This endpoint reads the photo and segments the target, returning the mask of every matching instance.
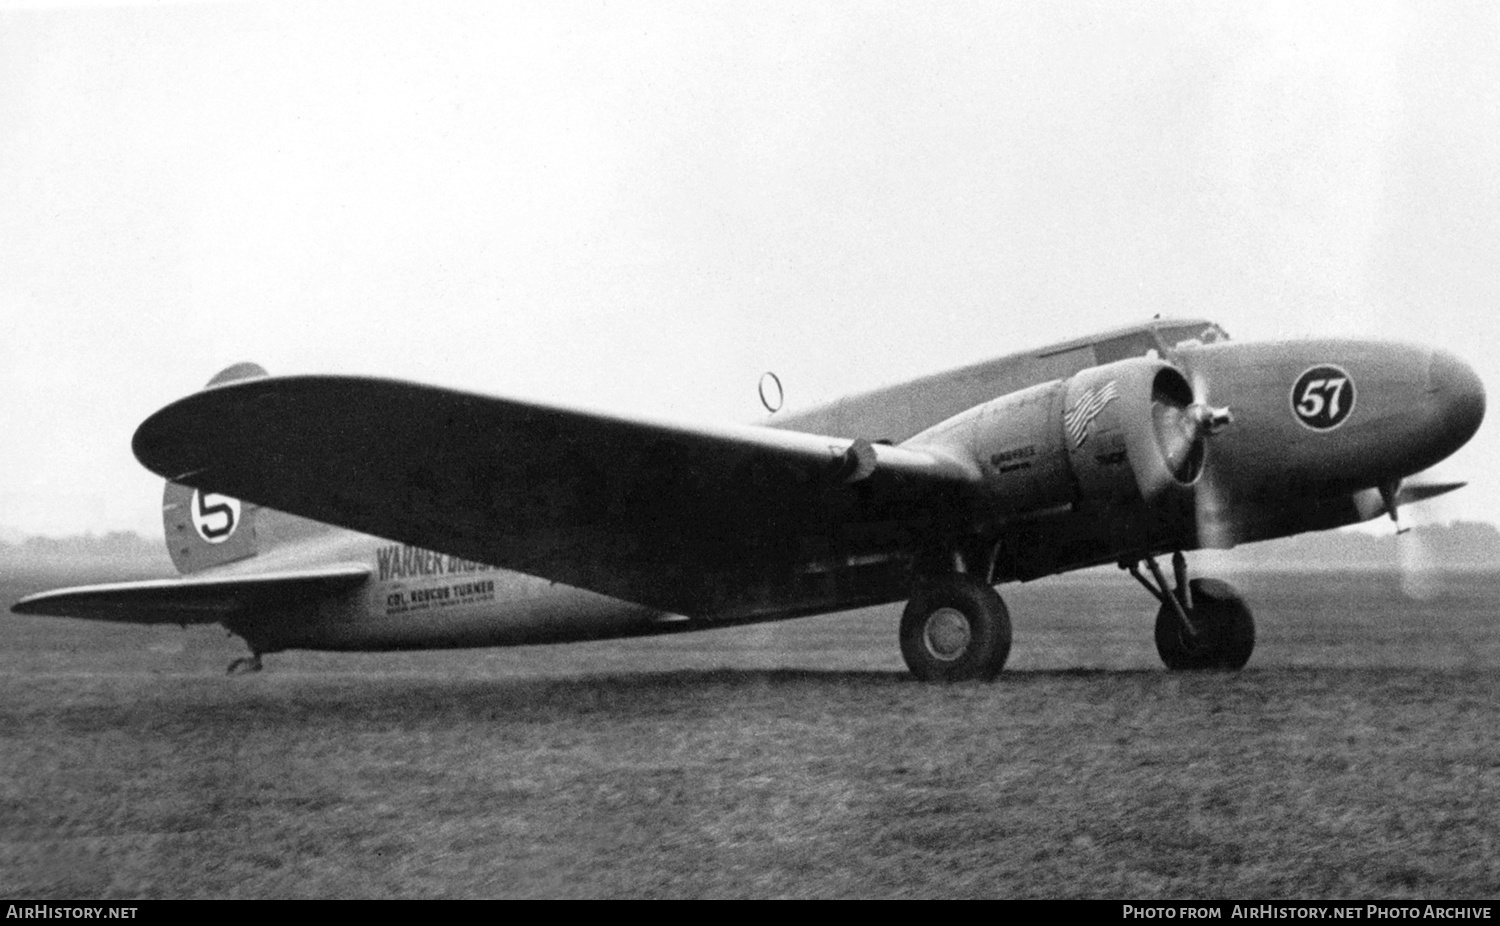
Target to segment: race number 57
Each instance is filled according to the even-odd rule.
[[[1292,409],[1299,422],[1313,430],[1326,431],[1337,427],[1345,421],[1354,408],[1356,395],[1352,377],[1344,369],[1331,365],[1320,365],[1307,370],[1297,380],[1291,392]]]

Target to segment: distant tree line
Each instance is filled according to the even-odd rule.
[[[159,540],[148,540],[132,531],[114,531],[99,535],[91,533],[57,538],[32,535],[14,543],[0,542],[0,555],[16,557],[52,559],[73,558],[128,559],[154,559],[166,557],[165,548]]]
[[[1450,524],[1416,526],[1406,534],[1397,537],[1392,526],[1385,534],[1360,531],[1317,532],[1238,547],[1230,555],[1238,565],[1269,568],[1385,568],[1399,565],[1404,557],[1417,554],[1430,566],[1440,568],[1500,568],[1500,530],[1490,523],[1458,521]]]

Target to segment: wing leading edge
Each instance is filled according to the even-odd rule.
[[[706,614],[723,607],[746,563],[788,564],[798,558],[798,539],[931,519],[980,479],[976,468],[941,452],[748,426],[685,425],[499,398],[384,379],[319,376],[263,378],[217,387],[187,397],[153,414],[136,432],[132,448],[143,465],[169,479],[336,525],[516,570],[677,613]]]
[[[184,579],[146,580],[67,588],[31,595],[17,602],[10,610],[19,614],[75,617],[132,623],[155,624],[215,623],[233,617],[280,609],[353,589],[369,579],[370,568],[353,563],[299,572]]]

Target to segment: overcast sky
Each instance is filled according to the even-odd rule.
[[[1500,388],[1500,4],[1316,3],[797,2],[547,3],[508,4],[3,4],[0,16],[0,526],[31,533],[159,531],[160,483],[132,459],[129,438],[144,416],[245,358],[279,373],[368,373],[689,418],[755,419],[758,374],[777,370],[792,405],[1162,313],[1214,317],[1239,339],[1337,333],[1414,340],[1455,350]],[[1500,521],[1499,426],[1493,420],[1442,472],[1474,481],[1451,514]]]

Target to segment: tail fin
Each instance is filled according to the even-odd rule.
[[[243,504],[235,499],[215,493],[206,493],[177,483],[166,482],[162,507],[165,536],[169,553],[178,571],[185,574],[254,556],[257,551],[255,524],[256,506]],[[205,388],[246,379],[259,378],[269,375],[262,367],[252,363],[239,363],[225,369],[210,379]]]
[[[166,482],[163,499],[163,521],[168,551],[178,571],[186,574],[251,557],[282,542],[326,532],[333,528],[217,493],[205,492],[178,483]],[[258,365],[246,362],[230,366],[213,377],[206,385],[205,389],[243,380],[266,377],[269,373]]]

